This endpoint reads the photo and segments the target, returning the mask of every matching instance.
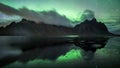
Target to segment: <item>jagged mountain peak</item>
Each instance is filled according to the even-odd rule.
[[[13,22],[9,25],[3,29],[0,29],[1,31],[0,30],[0,35],[29,35],[33,34],[36,35],[34,34],[43,35],[52,35],[50,36],[57,35],[69,35],[73,34],[84,35],[88,36],[86,35],[100,35],[111,34],[108,30],[104,23],[98,22],[97,21],[94,17],[92,20],[87,20],[79,24],[72,28],[73,27],[58,26],[56,25],[46,24],[43,22],[38,23],[40,24],[33,22],[35,21],[31,21],[24,19],[23,19],[19,22],[17,23]]]
[[[91,20],[86,19],[85,21],[81,22],[82,23],[100,23],[98,22],[97,22],[96,18],[94,18]]]
[[[83,22],[75,26],[75,29],[78,33],[86,35],[100,35],[109,34],[109,32],[107,28],[104,23],[98,22],[97,22],[96,18],[91,19],[93,20],[86,20]]]

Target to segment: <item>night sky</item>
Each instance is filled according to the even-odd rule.
[[[115,22],[119,20],[120,18],[120,0],[113,0],[115,1],[111,0],[0,0],[0,3],[2,3],[12,7],[16,9],[22,8],[25,7],[31,10],[33,10],[37,12],[40,11],[45,11],[56,10],[59,14],[64,15],[71,20],[79,20],[84,10],[85,11],[87,9],[94,11],[95,13],[96,18],[101,21],[108,22]],[[1,14],[0,17],[2,16]]]
[[[65,25],[69,26],[73,21],[77,21],[80,22],[82,15],[85,10],[89,10],[93,11],[97,20],[102,22],[106,24],[110,32],[111,31],[120,30],[120,0],[0,0],[0,26],[3,25],[5,25],[12,22],[13,21],[18,21],[22,19],[22,18],[26,18],[35,21],[45,21],[45,22],[57,25]],[[95,55],[95,59],[94,60],[99,63],[103,63],[102,62],[113,64],[113,61],[117,63],[120,59],[120,45],[119,47],[120,42],[120,38],[116,39],[109,40],[105,48],[101,49],[98,50]],[[74,48],[70,50],[65,54],[60,56],[56,59],[57,63],[60,63],[61,65],[61,60],[63,64],[71,63],[67,65],[77,64],[76,63],[76,62],[81,63],[81,65],[85,63],[85,61],[83,61],[83,57],[81,55],[81,50],[79,49],[74,49]],[[54,65],[54,61],[38,59],[34,60],[32,60],[25,64],[18,62],[16,62],[9,66],[9,65],[4,68],[9,68],[11,65],[11,68],[15,67],[13,66],[15,65],[19,67],[22,66],[26,68],[30,68],[32,65],[33,67],[37,65],[39,66],[41,63],[41,65],[46,64],[43,66],[48,66],[52,64]],[[22,52],[20,50],[16,51],[14,50],[10,47],[7,46],[9,45],[5,43],[10,41],[8,39],[0,37],[0,44],[4,44],[5,45],[1,45],[0,51],[2,52],[2,48],[4,50],[2,54],[0,53],[2,55],[12,53],[12,54],[16,53],[18,54]],[[4,8],[1,9],[1,6],[7,8],[5,7],[9,8],[4,10]],[[74,62],[69,62],[69,60],[74,60]],[[53,49],[53,52],[55,52],[52,47],[51,49],[51,53]],[[63,48],[58,48],[62,50],[63,50],[64,46]],[[54,11],[56,12],[51,12],[51,10]],[[100,66],[103,66],[101,65],[97,64]],[[56,18],[56,19],[54,18],[55,16]],[[37,19],[41,18],[40,19],[40,20]],[[55,49],[57,49],[56,47]],[[120,35],[120,32],[119,33]]]

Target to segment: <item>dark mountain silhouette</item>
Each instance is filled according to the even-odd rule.
[[[95,19],[94,19],[90,21],[87,20],[79,24],[72,28],[72,27],[57,26],[55,25],[45,24],[44,22],[36,23],[32,21],[30,21],[23,19],[22,21],[17,23],[13,22],[9,25],[5,27],[1,27],[0,30],[0,35],[10,35],[14,36],[15,35],[21,35],[25,36],[30,35],[34,35],[29,37],[28,36],[27,40],[18,42],[14,42],[16,41],[10,43],[10,46],[16,46],[22,50],[23,52],[23,53],[17,56],[11,56],[5,57],[2,59],[0,59],[0,67],[1,67],[17,60],[20,60],[24,62],[24,58],[26,62],[27,61],[30,60],[31,58],[29,59],[29,55],[34,57],[32,57],[33,60],[38,54],[37,52],[37,55],[35,51],[35,53],[31,53],[34,52],[31,50],[35,50],[37,48],[39,50],[49,47],[58,46],[65,46],[65,43],[66,44],[75,44],[75,45],[80,47],[87,52],[91,51],[92,53],[96,52],[97,49],[103,48],[106,44],[109,38],[107,37],[96,37],[96,35],[98,36],[100,35],[104,36],[105,35],[115,35],[111,33],[110,33],[107,28],[103,23],[95,21],[97,20]],[[70,38],[64,38],[59,37],[59,35],[73,35],[75,34],[80,35],[80,37]],[[83,36],[95,36],[95,37],[89,38],[80,38]],[[44,36],[58,36],[58,37],[51,37],[49,38]],[[56,59],[57,58],[53,56],[52,59]],[[88,58],[86,59],[91,59],[92,57]],[[41,36],[36,36],[36,35],[40,35]],[[70,45],[66,45],[67,46],[69,46]],[[47,57],[42,57],[45,58]],[[94,45],[95,44],[97,45]],[[25,58],[26,57],[28,58]]]
[[[36,35],[47,36],[51,35],[49,36],[60,35],[73,35],[71,34],[83,35],[87,36],[90,35],[88,36],[93,35],[91,36],[98,35],[114,35],[110,33],[104,23],[98,22],[97,22],[95,18],[93,20],[89,21],[87,20],[79,24],[72,28],[72,27],[56,26],[57,25],[44,24],[44,22],[36,23],[32,21],[27,21],[29,20],[21,19],[23,20],[17,23],[13,22],[9,25],[4,28],[5,27],[1,27],[0,30],[0,35]]]
[[[13,22],[9,25],[4,28],[2,26],[0,30],[0,35],[42,35],[47,36],[45,35],[49,36],[48,35],[52,36],[57,35],[63,35],[72,34],[72,28],[65,27],[61,26],[51,25],[45,24],[42,22],[38,23],[38,24],[32,21],[27,21],[29,20],[22,19],[22,21],[17,23]]]
[[[79,34],[84,35],[90,36],[91,35],[112,35],[108,30],[104,23],[98,22],[97,21],[94,17],[91,21],[87,20],[86,20],[80,24],[76,25],[75,28],[75,29]]]

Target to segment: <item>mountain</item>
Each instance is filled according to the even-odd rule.
[[[34,21],[30,21],[25,19],[21,19],[23,20],[17,23],[13,22],[9,25],[4,28],[5,27],[1,27],[0,30],[0,35],[36,35],[45,36],[49,36],[64,35],[74,35],[72,34],[83,35],[88,36],[93,35],[91,36],[100,35],[112,35],[114,34],[110,33],[104,23],[98,22],[97,22],[95,18],[94,19],[90,21],[88,20],[85,21],[79,24],[74,27],[68,27],[53,25],[43,23],[45,22],[35,23]]]
[[[91,35],[112,35],[112,33],[110,33],[104,23],[98,22],[97,21],[94,17],[93,19],[89,21],[90,20],[86,20],[80,24],[76,25],[74,28],[77,32],[78,34],[90,36]]]
[[[39,36],[34,36],[26,38],[19,39],[19,37],[15,38],[9,39],[10,43],[9,41],[10,46],[18,48],[19,48],[24,52],[20,55],[16,56],[10,56],[0,59],[1,64],[0,65],[1,66],[7,65],[8,64],[17,60],[25,62],[26,61],[33,59],[37,57],[39,57],[40,51],[43,54],[47,52],[51,53],[52,54],[52,58],[51,56],[50,59],[57,59],[55,58],[59,56],[59,54],[63,54],[63,49],[62,52],[58,52],[61,50],[58,50],[59,46],[63,45],[63,47],[62,49],[71,44],[71,43],[76,45],[77,46],[81,47],[83,50],[87,51],[86,55],[91,56],[86,59],[89,60],[93,57],[93,53],[92,56],[88,55],[92,53],[88,51],[92,51],[94,53],[99,47],[99,49],[104,47],[105,46],[108,39],[103,37],[98,39],[99,38],[95,38],[89,39],[91,40],[84,38],[86,39],[75,39],[77,38],[70,40],[72,39],[67,38],[67,39],[62,38],[58,38],[58,40],[56,37],[51,39],[52,38],[42,38],[41,36],[52,36],[71,35],[75,34],[80,35],[92,36],[101,35],[111,35],[111,34],[103,23],[97,22],[96,19],[94,19],[90,21],[87,20],[79,24],[74,27],[69,27],[59,26],[47,24],[43,23],[45,22],[36,23],[32,21],[30,21],[23,19],[23,20],[17,23],[13,22],[9,25],[5,27],[0,27],[0,35],[13,35],[11,36],[18,35],[26,35],[24,36],[33,35],[41,35]],[[52,47],[54,46],[56,47],[55,51],[57,54],[52,53],[50,51],[52,50],[47,50],[47,51],[43,53],[42,49],[50,47],[54,48]],[[42,58],[46,59],[48,55],[44,56]],[[10,40],[14,40],[15,41],[10,41]],[[94,45],[94,44],[98,44],[99,45]],[[6,42],[5,42],[5,43],[9,44]]]
[[[2,26],[0,30],[0,35],[42,35],[46,36],[51,35],[49,36],[60,35],[66,35],[74,33],[72,32],[72,28],[65,27],[61,26],[52,25],[48,24],[43,23],[45,22],[36,23],[32,21],[27,21],[29,20],[22,19],[22,21],[17,23],[13,22],[9,25],[4,28]]]

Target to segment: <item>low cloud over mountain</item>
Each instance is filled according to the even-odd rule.
[[[71,27],[72,25],[71,26],[71,21],[64,16],[61,15],[55,11],[47,11],[37,12],[32,10],[26,9],[28,8],[24,8],[16,9],[11,7],[3,4],[1,2],[0,4],[0,12],[2,12],[8,15],[16,15],[21,16],[21,17],[29,20],[34,21],[38,23],[39,22],[45,22],[47,24],[52,24],[66,26]]]

